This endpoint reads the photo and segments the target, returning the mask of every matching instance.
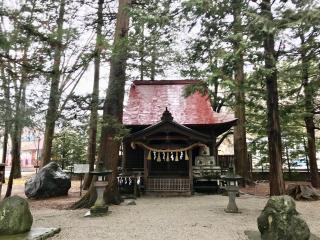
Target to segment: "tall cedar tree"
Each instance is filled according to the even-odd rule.
[[[2,84],[1,87],[3,91],[4,103],[3,110],[4,108],[3,115],[4,122],[3,143],[2,156],[2,160],[1,162],[5,164],[6,162],[7,152],[8,150],[9,132],[11,124],[12,113],[10,105],[10,90],[9,83],[10,85],[9,75],[5,73],[5,59],[1,58],[0,59],[0,70],[1,80]],[[4,17],[1,17],[0,30],[0,35],[5,36],[4,28],[3,30],[2,28],[2,24],[4,23],[3,18]],[[5,46],[1,46],[1,48],[6,48]],[[5,178],[3,178],[3,183],[5,182]],[[5,51],[8,52],[7,48]],[[3,41],[7,42],[6,40]]]
[[[190,15],[193,21],[190,28],[200,23],[201,27],[200,32],[192,42],[191,48],[187,51],[188,62],[187,64],[188,68],[185,72],[189,74],[193,77],[205,79],[207,84],[202,84],[192,87],[186,91],[189,94],[197,90],[209,93],[214,111],[219,112],[223,106],[227,104],[235,97],[231,104],[235,110],[235,114],[239,121],[233,132],[229,131],[222,135],[216,145],[216,149],[227,136],[233,133],[234,137],[235,164],[236,172],[248,180],[250,179],[249,164],[248,159],[246,139],[245,118],[245,90],[244,59],[246,44],[244,40],[245,28],[242,23],[244,9],[248,6],[244,1],[235,0],[231,1],[210,2],[208,1],[186,1],[183,8],[187,19]],[[214,156],[217,151],[214,148],[213,152]],[[229,21],[231,16],[234,21]],[[226,93],[221,97],[221,92]],[[198,67],[200,62],[201,68]]]
[[[297,49],[298,55],[300,58],[300,82],[303,87],[304,97],[303,101],[304,103],[304,120],[307,137],[307,143],[306,145],[307,155],[309,159],[310,167],[310,173],[312,186],[317,188],[320,187],[316,154],[316,142],[315,131],[316,127],[315,120],[315,116],[316,110],[315,101],[317,97],[317,89],[318,89],[314,75],[318,75],[314,73],[314,69],[318,62],[317,54],[319,53],[319,20],[320,22],[319,14],[320,8],[317,6],[316,1],[310,0],[301,1],[295,2],[296,11],[287,11],[291,21],[289,21],[295,36],[300,40],[300,45]]]
[[[319,177],[318,170],[316,155],[315,132],[314,113],[315,109],[314,105],[313,94],[314,92],[312,84],[310,84],[309,68],[310,66],[310,59],[307,53],[307,45],[304,33],[300,32],[299,36],[301,41],[301,45],[300,54],[302,67],[301,72],[301,78],[304,91],[304,95],[305,115],[304,119],[307,136],[307,150],[310,166],[311,182],[313,187],[317,188],[320,187]]]
[[[11,122],[11,115],[10,98],[9,77],[5,72],[5,63],[4,65],[5,60],[1,56],[0,61],[0,73],[1,79],[0,79],[2,83],[1,87],[3,91],[4,102],[3,113],[4,124],[3,141],[2,156],[2,160],[1,162],[5,164],[6,162],[6,158],[8,149],[9,133]],[[4,37],[6,35],[5,31],[2,27],[3,23],[4,25],[4,20],[3,15],[0,19],[0,35],[3,36],[2,38],[3,43],[0,47],[0,49],[2,49],[6,51],[4,52],[8,52],[5,45],[6,45],[7,41]],[[3,178],[3,183],[5,182],[5,178]]]
[[[21,71],[17,74],[11,74],[11,79],[13,83],[14,89],[14,105],[10,111],[14,112],[12,124],[10,131],[11,143],[11,155],[12,153],[11,168],[8,183],[7,189],[5,197],[11,196],[14,178],[21,178],[21,162],[20,158],[21,150],[21,136],[23,128],[25,123],[26,113],[25,111],[26,107],[26,90],[28,82],[30,77],[29,72],[26,66],[27,66],[29,60],[28,55],[30,47],[30,37],[27,32],[26,35],[15,32],[13,40],[18,42],[21,41],[20,36],[23,40],[23,44],[21,46],[22,57],[20,61],[21,61],[21,66],[22,67],[18,68],[17,64],[13,64],[13,68],[14,72]],[[24,20],[32,21],[35,8],[35,1],[31,1],[29,8],[24,8],[28,5],[27,1],[21,8],[21,13],[27,9],[29,9],[29,17]],[[16,19],[14,25],[17,32],[21,24],[22,18],[20,19]],[[11,108],[10,104],[10,100],[7,100],[7,108]],[[10,88],[9,81],[6,87]],[[14,50],[18,51],[17,45]],[[6,95],[10,94],[10,89],[9,91]]]
[[[267,129],[268,133],[268,154],[270,165],[270,195],[283,195],[285,191],[282,169],[282,157],[281,134],[279,115],[278,93],[277,78],[277,55],[275,49],[275,39],[274,32],[269,29],[269,31],[263,31],[263,38],[264,56],[266,73],[265,78],[267,90],[267,119],[268,125]],[[270,25],[274,20],[273,14],[271,10],[271,0],[263,0],[260,5],[261,9],[261,15]]]
[[[244,67],[244,54],[243,39],[244,29],[242,25],[242,14],[243,2],[238,0],[233,0],[231,4],[232,8],[233,20],[232,29],[234,37],[232,42],[233,46],[234,55],[236,56],[236,60],[234,62],[234,70],[235,92],[235,117],[238,118],[238,122],[234,129],[234,147],[235,165],[237,173],[244,177],[247,181],[251,179],[250,172],[250,167],[248,157],[246,138],[246,126],[245,103],[245,89],[244,84],[245,80]]]
[[[106,193],[107,202],[118,203],[120,199],[117,184],[119,152],[120,143],[116,136],[119,131],[118,127],[122,124],[123,108],[123,103],[125,91],[126,71],[126,64],[128,56],[128,41],[129,19],[128,11],[131,0],[119,0],[119,4],[113,46],[113,51],[111,56],[109,80],[103,110],[103,123],[101,133],[99,156],[99,161],[104,162],[105,166],[113,171]]]
[[[87,157],[89,165],[89,170],[93,172],[94,168],[95,159],[97,148],[96,150],[97,142],[96,140],[97,136],[98,110],[99,104],[99,89],[100,71],[100,67],[103,37],[102,33],[103,21],[103,8],[104,0],[98,0],[97,20],[96,33],[96,40],[94,54],[94,79],[92,95],[91,106],[91,113],[89,123],[89,140],[88,144]],[[92,179],[92,175],[87,175],[84,184],[84,189],[88,189],[91,183]]]
[[[126,66],[128,50],[128,39],[129,18],[128,11],[131,0],[119,0],[118,10],[115,29],[113,46],[110,65],[110,72],[107,92],[103,110],[103,123],[101,133],[99,154],[98,155],[98,161],[103,163],[106,168],[113,171],[104,195],[106,202],[110,203],[119,204],[121,199],[118,191],[117,180],[118,170],[120,141],[117,137],[119,130],[122,126],[123,104],[125,90],[126,72]],[[89,207],[93,205],[96,195],[93,186],[94,178],[89,190],[79,201],[74,204],[71,208],[78,208]]]
[[[63,28],[65,9],[65,0],[60,0],[59,13],[57,20],[57,24],[56,37],[54,49],[54,58],[51,77],[51,83],[49,100],[47,113],[46,115],[45,130],[43,155],[42,162],[42,166],[44,166],[50,162],[51,158],[52,145],[56,121],[58,117],[58,109],[60,96],[59,89],[60,79],[61,73],[60,69],[61,57],[63,53],[63,47],[62,43],[63,33]]]

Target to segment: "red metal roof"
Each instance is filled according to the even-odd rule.
[[[123,118],[123,125],[151,125],[159,122],[163,113],[167,107],[176,122],[185,125],[190,125],[207,124],[211,125],[236,122],[234,117],[227,114],[217,113],[213,111],[207,95],[203,96],[197,92],[187,98],[183,97],[184,87],[189,84],[196,83],[196,80],[163,80],[159,81],[134,81],[130,89],[128,102],[124,109]]]

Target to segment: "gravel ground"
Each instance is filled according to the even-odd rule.
[[[32,211],[34,218],[34,226],[41,227],[61,227],[61,232],[51,239],[70,239],[85,240],[90,239],[94,240],[105,239],[129,240],[133,239],[142,240],[178,239],[189,240],[193,239],[210,240],[215,239],[230,240],[247,239],[244,233],[245,230],[257,230],[256,220],[268,199],[264,197],[256,197],[248,195],[243,195],[237,199],[238,208],[243,212],[240,214],[228,214],[224,212],[227,202],[227,197],[218,195],[200,195],[190,197],[172,197],[168,198],[142,197],[136,201],[137,205],[132,205],[128,206],[124,204],[109,207],[111,213],[107,216],[96,218],[84,218],[85,210],[63,210],[44,208],[35,208],[33,203]],[[320,215],[318,211],[320,208],[320,201],[315,202],[297,202],[297,209],[308,224],[313,233],[320,235]]]

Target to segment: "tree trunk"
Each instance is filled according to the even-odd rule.
[[[61,0],[60,3],[59,15],[57,21],[57,30],[56,32],[57,36],[56,43],[54,51],[54,57],[53,68],[51,78],[51,84],[48,108],[46,116],[45,130],[44,143],[42,166],[44,166],[50,162],[51,158],[52,145],[55,127],[55,123],[58,117],[58,109],[60,97],[59,89],[60,79],[61,74],[60,69],[61,56],[63,52],[62,43],[63,31],[63,27],[65,8],[65,0]]]
[[[23,127],[23,114],[25,106],[25,101],[26,79],[27,77],[23,69],[23,72],[21,78],[21,82],[20,89],[16,89],[15,104],[15,113],[12,132],[11,135],[11,143],[12,141],[11,154],[12,157],[11,162],[11,169],[8,182],[7,189],[5,197],[11,196],[13,183],[13,178],[21,178],[21,161],[20,157],[21,149],[21,135]],[[24,59],[26,59],[27,53],[27,49],[25,49],[24,55]]]
[[[5,164],[6,164],[7,150],[8,144],[9,128],[7,124],[8,124],[6,121],[5,126],[3,141],[3,147],[2,151],[3,149],[2,156],[2,163]],[[5,177],[3,177],[2,182],[3,183],[5,183]]]
[[[4,69],[4,67],[1,63],[1,71],[3,86],[4,95],[5,113],[5,124],[4,129],[3,146],[2,159],[2,163],[6,163],[7,152],[8,148],[8,142],[10,129],[12,117],[11,112],[10,97],[9,80],[5,74]],[[3,178],[3,183],[5,182],[5,178]]]
[[[12,144],[11,153],[12,158],[11,161],[11,171],[10,175],[12,172],[14,180],[15,179],[18,178],[21,178],[21,161],[20,157],[21,147],[21,137],[22,129],[20,123],[21,119],[15,119],[15,120],[12,133],[11,136],[11,140]]]
[[[309,64],[307,56],[304,47],[305,42],[304,35],[300,33],[300,38],[302,46],[301,48],[302,74],[302,82],[304,89],[304,94],[305,116],[304,118],[307,135],[307,152],[309,160],[310,166],[311,183],[313,187],[318,188],[320,187],[316,155],[315,133],[314,114],[313,92],[312,87],[309,82]]]
[[[24,125],[24,119],[26,99],[26,91],[27,81],[28,75],[25,68],[22,66],[20,82],[20,86],[16,88],[15,101],[15,115],[13,121],[13,127],[11,135],[12,148],[11,150],[12,160],[12,164],[11,172],[14,179],[21,178],[21,161],[20,157],[21,151],[21,136]],[[23,52],[22,62],[24,67],[28,60],[27,56],[29,48],[29,43],[27,42],[24,47]]]
[[[103,162],[106,168],[113,171],[104,195],[106,202],[109,203],[120,204],[120,196],[118,191],[117,182],[119,155],[119,149],[120,143],[116,136],[118,130],[117,128],[122,124],[123,106],[126,76],[125,74],[127,57],[127,41],[129,21],[128,11],[128,7],[131,1],[132,0],[119,0],[118,12],[117,16],[113,47],[110,65],[110,72],[107,92],[103,110],[103,122],[100,141],[100,145],[98,158],[99,162]],[[93,186],[94,179],[93,178],[89,191],[77,202],[71,207],[74,208],[89,207],[93,205],[93,193],[95,192]]]
[[[18,159],[18,162],[20,162],[20,149],[16,150],[15,148],[20,147],[15,144],[16,140],[13,139],[13,136],[12,139],[12,152],[16,151],[18,153],[16,154],[12,154],[11,165],[11,169],[8,181],[7,188],[6,192],[5,197],[6,198],[11,196],[13,184],[14,174],[16,171],[15,167],[16,168],[17,167],[15,163],[16,163]]]
[[[264,53],[265,67],[268,72],[265,77],[267,90],[267,119],[268,127],[267,125],[268,137],[268,154],[270,165],[269,173],[270,177],[270,195],[283,195],[285,192],[285,187],[283,178],[282,167],[282,157],[281,134],[280,124],[279,117],[278,94],[277,80],[276,55],[274,48],[275,47],[274,34],[273,32],[265,32],[264,35],[263,46],[264,44]],[[263,0],[261,4],[261,14],[268,21],[273,22],[273,16],[271,10],[271,4],[270,0]]]
[[[306,144],[305,138],[303,138],[304,146],[305,155],[307,168],[307,172],[310,173],[309,161],[308,152]]]
[[[140,80],[144,80],[144,74],[145,68],[144,63],[145,59],[144,61],[145,53],[145,41],[144,30],[145,26],[144,28],[144,23],[143,23],[140,30],[141,43],[139,47],[139,52],[140,60],[139,58],[140,64],[139,68],[140,74]]]
[[[150,69],[150,78],[152,81],[155,80],[156,72],[156,45],[155,40],[152,40],[155,42],[152,42],[151,58]],[[156,34],[154,30],[152,34]]]
[[[122,124],[123,104],[125,90],[126,72],[127,50],[127,42],[129,22],[128,9],[131,0],[119,0],[119,5],[113,47],[113,52],[111,57],[109,81],[105,102],[104,101],[103,119],[104,123],[102,129],[100,142],[99,161],[104,162],[107,168],[113,171],[109,184],[106,190],[105,195],[107,202],[116,203],[120,202],[119,194],[117,184],[119,153],[120,142],[116,138],[117,126],[111,126],[118,123]]]
[[[9,129],[7,125],[7,123],[5,123],[5,127],[3,139],[3,146],[2,159],[2,163],[4,163],[5,165],[6,161],[7,151],[8,141]]]
[[[235,96],[235,117],[238,118],[238,122],[234,129],[234,145],[235,167],[237,173],[243,177],[246,181],[250,181],[251,178],[250,173],[250,169],[248,157],[246,138],[246,132],[245,103],[245,99],[244,84],[245,80],[244,71],[244,67],[243,50],[241,45],[243,30],[242,32],[241,12],[242,2],[237,1],[233,0],[232,7],[233,5],[233,15],[234,19],[233,24],[233,34],[237,36],[236,41],[233,41],[233,48],[236,59],[234,67],[234,78],[236,87]]]
[[[156,48],[154,44],[153,44],[151,56],[150,72],[150,80],[153,81],[155,80],[156,74],[156,54],[155,50],[156,52],[155,48]]]
[[[288,148],[289,147],[285,146],[286,154],[286,158],[288,166],[288,171],[289,175],[288,178],[290,181],[292,176],[291,171],[291,165],[289,155]]]
[[[89,126],[89,138],[87,155],[89,166],[89,170],[92,171],[94,170],[94,166],[96,153],[96,148],[97,140],[96,142],[97,128],[98,116],[99,94],[100,67],[101,56],[102,46],[103,41],[102,41],[103,11],[103,6],[104,0],[99,0],[98,3],[97,19],[96,38],[95,52],[94,65],[94,81],[92,94],[91,109],[90,121]],[[84,183],[84,189],[88,189],[91,183],[92,179],[92,175],[87,174]]]
[[[0,59],[1,74],[2,86],[4,98],[4,105],[5,109],[4,120],[5,118],[4,125],[3,148],[2,151],[2,163],[6,164],[6,160],[8,151],[8,145],[10,129],[11,129],[12,115],[10,97],[10,82],[9,75],[5,75],[5,69],[4,60]],[[4,34],[3,30],[0,25],[0,28],[0,34]],[[1,18],[1,22],[0,24],[1,26],[3,23],[3,18]],[[5,183],[5,177],[3,177],[2,182]]]

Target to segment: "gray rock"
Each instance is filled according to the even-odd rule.
[[[134,200],[130,200],[128,201],[127,201],[126,205],[129,205],[127,206],[132,205],[136,205],[136,202]]]
[[[301,218],[296,210],[295,203],[293,199],[289,196],[276,196],[270,198],[261,214],[257,219],[258,223],[258,227],[261,234],[261,239],[266,240],[308,240],[310,237],[310,231],[305,221]]]
[[[37,174],[33,176],[25,182],[25,195],[29,198],[39,199],[44,198],[67,195],[69,190],[71,186],[71,181],[69,176],[64,172],[62,170],[56,162],[51,162],[43,167]]]
[[[26,232],[30,230],[33,222],[33,218],[30,211],[28,202],[24,199],[18,196],[13,196],[5,199],[0,203],[0,235],[10,235],[22,233]]]

